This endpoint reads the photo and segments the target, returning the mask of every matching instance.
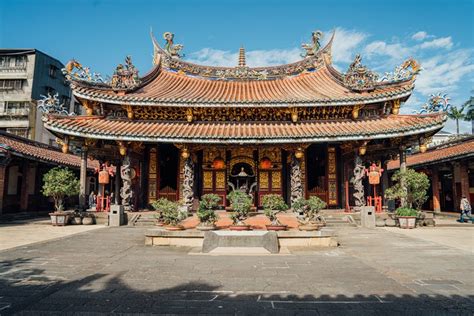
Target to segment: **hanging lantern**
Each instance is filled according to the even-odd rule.
[[[190,123],[193,121],[193,111],[190,109],[188,109],[186,114],[187,122]]]
[[[109,184],[110,182],[110,177],[108,171],[104,170],[103,170],[99,172],[99,184]]]
[[[272,167],[272,163],[270,159],[267,157],[263,157],[260,162],[260,169],[270,169]]]
[[[295,152],[295,157],[298,159],[300,159],[304,157],[304,151],[300,148],[298,148]]]
[[[185,148],[187,147],[183,148],[181,155],[182,158],[185,159],[189,158],[190,154],[187,148]]]
[[[213,160],[212,167],[215,169],[224,169],[225,167],[225,161],[220,157],[218,157]]]
[[[121,156],[125,156],[127,153],[127,147],[126,149],[125,145],[121,144],[119,146],[119,152]]]
[[[355,106],[352,111],[352,117],[353,119],[357,119],[359,116],[359,106]]]
[[[419,149],[421,153],[425,153],[427,149],[427,145],[424,143],[419,145]]]
[[[359,155],[362,156],[366,154],[367,146],[365,142],[364,144],[359,147]]]

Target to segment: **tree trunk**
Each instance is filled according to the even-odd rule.
[[[459,119],[456,119],[456,127],[457,135],[459,135]]]

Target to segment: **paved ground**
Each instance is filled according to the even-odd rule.
[[[33,243],[41,242],[68,236],[105,227],[102,225],[70,225],[62,227],[54,227],[49,224],[49,221],[46,225],[37,221],[33,221],[20,224],[0,224],[0,251],[26,245]]]
[[[317,315],[347,314],[358,315],[472,315],[474,307],[473,253],[425,239],[380,229],[343,228],[340,234],[341,248],[325,250],[295,251],[293,255],[241,256],[193,256],[187,254],[188,249],[175,249],[144,246],[144,228],[123,227],[100,229],[62,239],[0,252],[0,314],[18,313],[29,315],[79,313],[103,313],[221,314],[286,315],[300,314]]]

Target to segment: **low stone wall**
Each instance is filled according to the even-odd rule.
[[[279,247],[336,247],[338,244],[334,231],[324,228],[319,231],[296,231],[298,230],[280,231],[277,232]],[[170,231],[163,229],[148,229],[145,234],[145,245],[156,246],[167,246],[202,247],[204,238],[204,232],[196,230]]]

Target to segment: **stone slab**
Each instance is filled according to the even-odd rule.
[[[264,249],[269,253],[278,253],[279,249],[278,242],[278,237],[275,232],[263,231],[241,231],[237,232],[231,231],[209,231],[204,233],[204,238],[202,252],[205,253],[209,253],[213,251],[217,252],[222,251],[227,251],[219,248],[237,248],[241,247],[246,248],[259,248],[264,253]]]

